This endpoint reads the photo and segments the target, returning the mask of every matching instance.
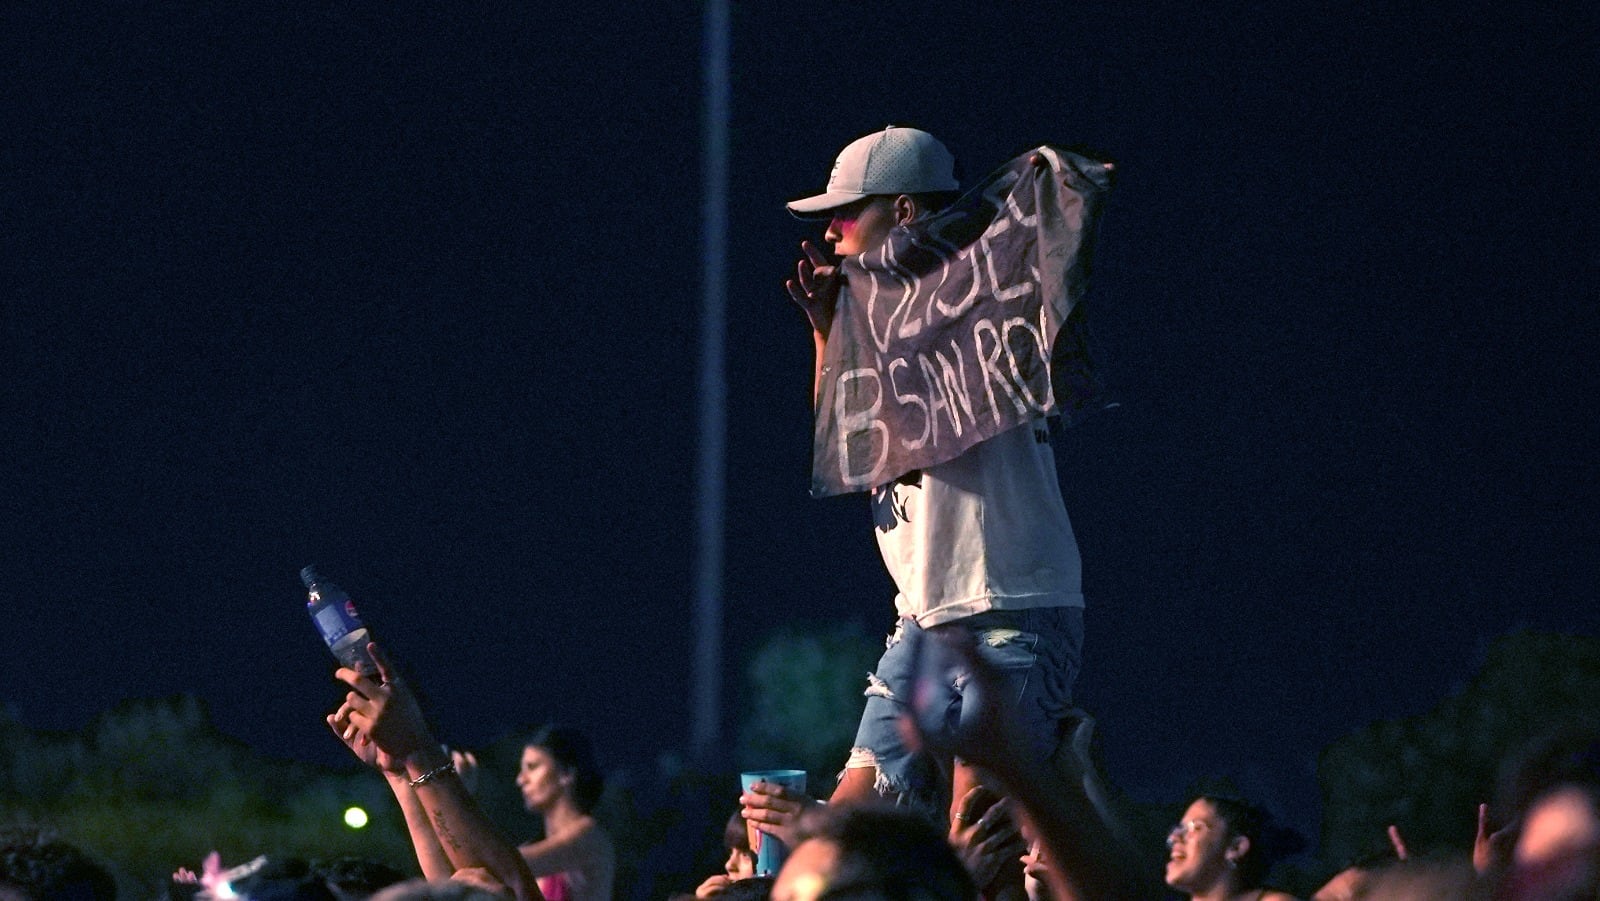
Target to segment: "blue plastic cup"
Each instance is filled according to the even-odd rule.
[[[773,876],[779,871],[789,849],[777,838],[758,829],[755,824],[746,822],[747,836],[755,861],[754,876]],[[782,787],[792,792],[804,794],[806,787],[806,771],[792,770],[766,770],[741,772],[741,790],[747,792],[758,782],[764,782]]]

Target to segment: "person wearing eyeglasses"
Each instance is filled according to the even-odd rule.
[[[1293,895],[1264,886],[1264,878],[1280,852],[1297,850],[1289,847],[1297,837],[1275,828],[1269,815],[1261,808],[1236,798],[1207,795],[1193,800],[1167,838],[1169,852],[1165,870],[1166,885],[1198,901],[1297,901]]]

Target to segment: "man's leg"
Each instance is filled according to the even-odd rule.
[[[973,633],[978,653],[1001,673],[1007,687],[1006,702],[1014,707],[1036,755],[1042,760],[1051,759],[1060,743],[1062,722],[1071,709],[1071,688],[1081,664],[1082,608],[1044,608],[1031,610],[990,613],[949,624],[949,628],[967,628]],[[986,784],[999,792],[999,785],[982,771],[957,760],[953,769],[950,816],[955,827],[962,800],[973,787]],[[980,887],[986,899],[1025,899],[1023,869],[1020,860],[1006,862],[990,885]]]
[[[841,805],[858,804],[882,798],[874,788],[878,775],[876,767],[855,767],[844,770],[829,800],[829,805]]]
[[[937,816],[943,806],[943,788],[948,784],[931,757],[912,748],[905,739],[901,720],[908,710],[904,698],[910,697],[915,676],[910,644],[902,640],[909,630],[920,629],[911,619],[900,620],[890,638],[874,672],[869,675],[863,712],[852,750],[829,804],[850,804],[883,799],[922,807]]]

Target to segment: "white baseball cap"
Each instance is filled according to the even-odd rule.
[[[797,216],[808,217],[824,213],[872,195],[895,195],[959,190],[959,184],[954,173],[954,157],[946,147],[929,133],[914,128],[890,126],[851,142],[841,151],[835,162],[824,193],[787,203],[787,208]]]

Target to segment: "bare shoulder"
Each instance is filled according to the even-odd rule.
[[[1267,890],[1261,896],[1259,901],[1301,901],[1297,897],[1285,892],[1272,890]]]

